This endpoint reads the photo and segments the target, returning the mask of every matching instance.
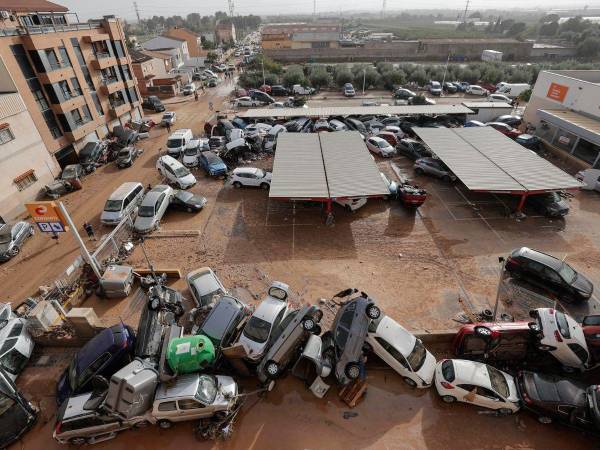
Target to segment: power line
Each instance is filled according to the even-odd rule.
[[[138,5],[136,1],[134,1],[133,4],[135,11],[138,23],[138,24],[141,23],[141,19],[140,12]]]

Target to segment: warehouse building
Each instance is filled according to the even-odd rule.
[[[591,167],[600,168],[600,112],[599,108],[600,90],[600,70],[567,70],[563,71],[544,71],[540,72],[524,114],[524,119],[529,127],[535,127],[535,134],[541,138],[547,144],[576,161],[582,167]]]

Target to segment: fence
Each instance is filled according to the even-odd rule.
[[[504,279],[499,286],[500,294],[500,299],[508,303],[509,302],[515,306],[527,312],[532,309],[541,308],[556,307],[556,301],[541,294],[532,291],[518,284],[513,279]]]
[[[133,220],[128,214],[108,235],[103,237],[101,243],[91,256],[99,267],[104,268],[107,261],[118,256],[122,246],[126,242],[132,240]]]

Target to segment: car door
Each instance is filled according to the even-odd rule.
[[[177,421],[191,420],[200,418],[209,417],[212,415],[212,408],[206,406],[195,399],[190,398],[188,399],[182,399],[177,401],[178,411],[177,417]]]
[[[564,283],[561,277],[552,269],[550,267],[544,266],[542,272],[545,280],[551,287],[554,291],[561,292],[567,289],[565,285],[564,287]]]
[[[492,409],[498,409],[503,407],[506,402],[496,393],[492,390],[486,387],[478,386],[476,388],[476,403],[481,406]]]
[[[13,245],[17,247],[20,247],[22,243],[23,237],[23,225],[22,223],[18,223],[12,228],[11,233],[11,240],[13,241]]]
[[[402,376],[412,378],[412,372],[408,363],[404,357],[395,347],[380,336],[375,336],[375,338],[371,341],[374,352],[397,372]]]
[[[204,154],[200,154],[200,155],[198,158],[198,160],[203,169],[206,170],[208,169],[208,162],[206,157]]]
[[[160,222],[168,204],[166,200],[166,193],[164,193],[159,196],[155,205],[155,219],[156,221]]]

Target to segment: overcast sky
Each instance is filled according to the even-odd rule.
[[[227,11],[228,0],[137,0],[142,19],[157,15],[169,16],[174,15],[180,15],[184,16],[189,13],[196,12],[202,15],[210,15],[217,11]],[[134,0],[53,0],[57,3],[69,7],[71,11],[77,12],[81,20],[99,17],[103,15],[112,14],[131,20],[135,20]],[[272,15],[277,14],[302,13],[312,14],[313,8],[313,0],[235,0],[236,12],[242,14]],[[597,0],[534,0],[527,2],[520,0],[472,0],[469,7],[471,11],[488,8],[510,8],[527,7],[527,9],[557,7],[582,7],[588,3],[592,8]],[[324,12],[372,9],[374,11],[380,10],[384,0],[317,0],[317,12]],[[417,2],[407,2],[403,0],[387,0],[387,10],[395,10],[417,8],[463,9],[467,0],[421,0]]]

